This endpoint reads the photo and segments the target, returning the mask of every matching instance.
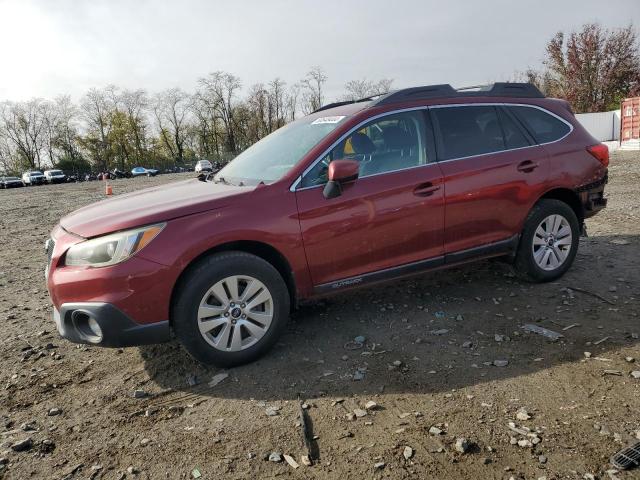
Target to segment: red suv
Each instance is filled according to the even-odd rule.
[[[174,335],[195,358],[206,363],[229,366],[251,361],[269,349],[282,332],[291,309],[303,300],[416,273],[502,255],[511,260],[518,272],[533,281],[551,281],[561,276],[574,261],[585,219],[605,207],[604,186],[607,181],[608,150],[583,129],[565,101],[546,98],[530,84],[496,83],[491,86],[462,90],[443,85],[404,89],[372,99],[328,105],[282,128],[249,148],[216,174],[139,191],[87,206],[63,218],[48,241],[48,287],[54,306],[54,317],[60,334],[71,341],[114,347],[162,342]]]

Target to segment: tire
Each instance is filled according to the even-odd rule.
[[[518,247],[514,265],[517,273],[527,280],[535,282],[549,282],[561,277],[571,266],[577,253],[580,231],[578,218],[572,208],[564,202],[553,199],[542,199],[531,210],[525,222]]]
[[[271,264],[259,257],[245,252],[233,251],[210,255],[191,267],[181,280],[172,310],[173,329],[179,341],[193,358],[205,364],[221,367],[232,367],[253,361],[268,351],[282,334],[289,316],[290,298],[286,284],[280,274]],[[206,330],[215,324],[214,328],[201,334],[201,328]],[[261,300],[270,296],[264,303],[251,304]],[[234,302],[233,287],[238,292]],[[230,306],[233,300],[235,307]]]

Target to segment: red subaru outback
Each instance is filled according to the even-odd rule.
[[[162,342],[174,335],[195,358],[206,363],[229,366],[251,361],[268,350],[282,332],[291,309],[302,300],[420,272],[503,255],[512,261],[516,270],[533,281],[551,281],[563,275],[574,261],[585,219],[605,207],[604,186],[607,181],[608,150],[583,129],[565,101],[546,98],[530,84],[498,83],[488,87],[460,91],[444,85],[404,89],[373,99],[329,105],[282,128],[252,146],[215,175],[142,190],[87,206],[63,218],[48,241],[48,287],[54,306],[54,317],[60,334],[71,341],[114,347]]]

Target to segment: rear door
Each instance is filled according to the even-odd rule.
[[[543,193],[548,174],[548,158],[543,148],[534,144],[533,140],[510,113],[500,105],[472,104],[439,106],[430,109],[435,131],[438,160],[443,173],[446,192],[445,205],[445,253],[449,255],[507,240],[518,234],[533,200]],[[455,261],[457,256],[453,255],[446,260]]]
[[[443,262],[444,192],[440,167],[434,160],[432,133],[427,131],[425,111],[416,110],[399,113],[392,113],[364,124],[348,134],[340,141],[305,174],[296,193],[301,230],[312,280],[319,290],[330,289],[362,282],[359,276],[427,259]],[[345,185],[341,196],[327,200],[322,194],[328,163],[343,157],[360,161],[360,176],[355,182]]]

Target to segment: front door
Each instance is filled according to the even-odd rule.
[[[443,256],[444,189],[440,167],[429,157],[427,143],[433,138],[428,135],[423,111],[410,111],[386,115],[359,127],[339,143],[304,176],[296,193],[302,237],[313,283],[318,287],[345,286],[359,282],[358,276],[428,259],[439,259]],[[322,194],[328,163],[341,158],[357,159],[361,164],[358,180],[344,186],[342,196],[327,200]]]

